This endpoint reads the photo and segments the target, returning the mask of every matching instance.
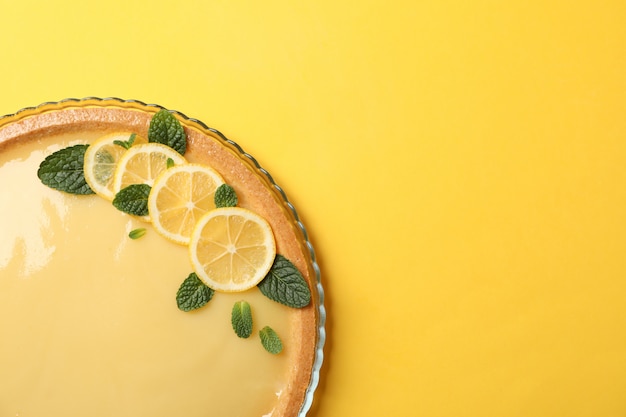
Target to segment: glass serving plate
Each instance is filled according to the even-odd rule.
[[[315,326],[315,339],[312,366],[307,386],[301,401],[298,416],[303,417],[308,413],[312,406],[314,395],[320,379],[320,372],[324,355],[323,350],[326,337],[325,329],[326,313],[324,302],[324,291],[321,283],[320,270],[313,247],[309,239],[306,229],[293,205],[289,200],[285,192],[274,180],[267,170],[262,167],[253,156],[247,153],[235,142],[227,138],[217,130],[210,127],[197,119],[191,118],[180,112],[169,110],[177,116],[181,123],[186,129],[195,130],[214,138],[250,168],[272,193],[273,197],[277,201],[292,225],[306,258],[306,264],[311,278],[312,300],[314,304]],[[25,128],[38,130],[35,122],[28,124],[28,119],[32,119],[39,115],[54,112],[62,112],[74,109],[99,108],[127,110],[132,110],[124,113],[132,115],[132,111],[156,113],[164,107],[154,104],[149,104],[136,100],[125,100],[117,98],[104,98],[89,97],[80,99],[70,98],[55,102],[47,102],[34,107],[23,108],[15,113],[0,117],[0,132],[4,132],[7,137],[19,136]],[[101,125],[105,128],[115,125],[115,120],[105,119],[93,120],[94,126]],[[54,134],[55,126],[42,126],[41,131],[45,130],[44,134]]]

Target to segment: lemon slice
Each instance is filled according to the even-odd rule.
[[[227,207],[213,210],[206,213],[198,222],[192,233],[189,246],[191,262],[195,272],[207,285],[217,291],[231,292],[244,291],[258,284],[266,275],[272,266],[276,253],[276,248],[273,233],[267,221],[255,213],[239,207]]]
[[[173,167],[165,171],[158,176],[153,185],[148,200],[148,206],[153,225],[158,232],[168,239],[180,244],[188,244],[194,227],[201,216],[210,210],[215,209],[214,196],[216,189],[224,182],[220,175],[210,167],[196,164],[186,164]]]
[[[147,143],[131,147],[119,160],[115,171],[113,183],[113,190],[114,194],[118,193],[121,189],[133,184],[147,184],[152,186],[156,177],[168,168],[168,160],[172,160],[175,166],[187,163],[183,156],[168,146],[158,143]]]
[[[91,144],[87,149],[84,156],[84,173],[86,182],[96,194],[108,200],[112,200],[115,194],[113,190],[113,180],[118,161],[127,150],[126,148],[115,143],[115,141],[127,142],[132,134],[125,132],[116,132],[99,138]],[[142,137],[136,135],[133,144],[138,144],[148,142]]]

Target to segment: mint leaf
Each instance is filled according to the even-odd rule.
[[[171,147],[182,155],[184,155],[186,151],[186,135],[182,126],[179,121],[175,118],[173,114],[163,108],[153,116],[150,123],[148,133],[148,141],[160,143]]]
[[[198,277],[195,273],[191,273],[184,281],[179,288],[176,297],[178,308],[183,311],[189,311],[200,308],[210,301],[214,294],[214,290],[205,285]]]
[[[247,338],[251,335],[252,331],[253,321],[252,319],[251,308],[248,302],[242,300],[235,303],[232,309],[231,320],[232,326],[234,330],[238,337],[243,338]]]
[[[278,354],[282,351],[283,347],[282,342],[280,338],[274,330],[270,326],[265,326],[259,333],[262,345],[269,353],[274,354]]]
[[[125,149],[129,149],[133,144],[135,140],[136,136],[136,134],[134,133],[132,133],[127,141],[123,141],[117,140],[113,141],[114,144],[124,147]]]
[[[266,276],[257,286],[265,296],[272,300],[291,307],[300,308],[307,306],[310,302],[311,298],[311,293],[306,281],[302,275],[298,270],[288,259],[278,253],[270,270]]]
[[[226,184],[221,184],[216,190],[214,196],[214,203],[217,208],[226,207],[235,207],[238,202],[238,198],[234,189],[230,185]]]
[[[94,192],[85,181],[84,172],[84,155],[88,145],[84,144],[80,144],[61,149],[46,157],[39,167],[37,174],[42,183],[48,187],[69,193],[83,195],[94,194]]]
[[[133,230],[129,233],[129,237],[134,240],[137,239],[138,239],[145,235],[147,231],[146,228],[138,228]]]
[[[173,159],[171,158],[167,158],[166,164],[166,168],[168,169],[174,167],[175,165],[175,163]]]
[[[149,214],[148,207],[148,197],[151,190],[150,186],[146,184],[132,184],[119,191],[115,196],[112,203],[119,210],[132,215],[141,216],[146,216]]]

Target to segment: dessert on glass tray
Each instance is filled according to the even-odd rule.
[[[197,120],[159,106],[117,99],[86,98],[47,103],[0,118],[0,328],[0,416],[14,417],[107,416],[177,416],[302,417],[310,410],[323,356],[325,311],[317,261],[305,230],[292,204],[266,171],[236,144]]]

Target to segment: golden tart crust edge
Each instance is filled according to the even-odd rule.
[[[301,272],[312,290],[312,301],[306,308],[289,310],[292,333],[282,336],[285,348],[281,354],[289,356],[286,394],[281,394],[272,416],[293,417],[298,415],[311,379],[317,339],[317,324],[319,319],[316,314],[315,272],[301,232],[296,226],[294,217],[267,178],[260,174],[249,159],[242,156],[238,150],[223,141],[217,134],[180,119],[187,135],[187,151],[184,157],[190,162],[208,164],[218,171],[237,192],[239,199],[239,206],[247,208],[264,217],[271,225],[277,244],[277,252],[290,259]],[[137,109],[117,108],[113,105],[58,109],[25,116],[11,116],[11,121],[3,125],[0,119],[0,152],[7,146],[13,146],[22,141],[30,141],[49,136],[67,133],[128,131],[146,137],[151,118],[158,108]]]

